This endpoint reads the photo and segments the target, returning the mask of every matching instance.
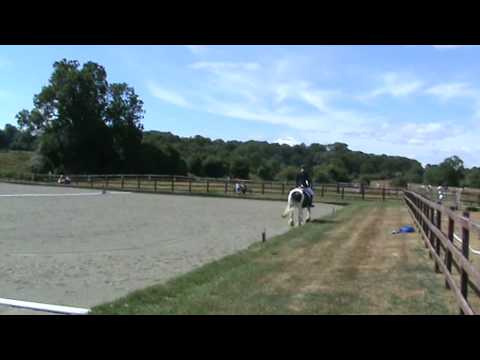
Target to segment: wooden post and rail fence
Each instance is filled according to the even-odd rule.
[[[295,183],[282,181],[254,181],[248,180],[204,178],[182,176],[145,174],[140,175],[134,174],[116,174],[112,175],[67,175],[71,180],[70,184],[61,186],[97,188],[109,190],[124,190],[140,192],[169,193],[190,193],[195,194],[208,193],[229,196],[238,196],[280,199],[285,199],[289,191],[295,187]],[[389,188],[369,187],[357,184],[335,183],[316,183],[312,185],[316,195],[314,200],[333,200],[337,199],[346,200],[402,200],[403,189],[397,188]],[[58,176],[47,174],[27,174],[0,180],[9,182],[57,185]],[[239,195],[235,193],[235,183],[245,184],[247,188],[246,194]]]
[[[478,296],[480,296],[480,272],[470,261],[470,237],[471,233],[480,234],[480,225],[471,221],[467,211],[460,215],[450,208],[434,202],[428,199],[422,195],[412,191],[405,191],[404,200],[411,215],[425,243],[425,247],[429,250],[429,255],[434,261],[434,268],[436,272],[443,273],[445,277],[445,287],[453,291],[461,314],[472,315],[476,313],[468,300],[469,288]],[[461,228],[461,237],[454,233],[455,225]],[[448,219],[448,225],[442,228],[442,218]],[[462,244],[460,248],[455,245],[455,239]],[[456,273],[451,270],[455,269]]]

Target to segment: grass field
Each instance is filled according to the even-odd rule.
[[[5,176],[23,173],[30,173],[30,161],[33,153],[26,151],[0,151],[0,176]]]
[[[351,204],[340,211],[333,217],[315,220],[306,226],[294,229],[265,243],[257,243],[245,250],[206,265],[194,271],[173,279],[165,283],[134,292],[114,302],[95,307],[91,314],[458,314],[453,294],[444,289],[443,275],[434,273],[432,263],[418,233],[393,235],[390,231],[403,225],[412,223],[406,208],[398,201],[376,202],[357,202]]]

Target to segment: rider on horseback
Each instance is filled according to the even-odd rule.
[[[311,180],[307,172],[305,171],[304,166],[301,166],[300,171],[297,175],[296,178],[296,183],[297,187],[301,187],[303,191],[306,196],[307,201],[306,202],[306,207],[314,207],[313,203],[313,199],[314,193],[311,186],[312,185]]]

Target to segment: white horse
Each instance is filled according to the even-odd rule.
[[[286,217],[289,216],[289,225],[293,227],[295,223],[294,220],[294,213],[297,212],[297,226],[303,225],[303,205],[305,198],[302,188],[293,188],[289,193],[288,198],[288,202],[282,217]],[[304,222],[309,222],[311,217],[311,212],[310,207],[306,207],[307,212],[307,216]]]

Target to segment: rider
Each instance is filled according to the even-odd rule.
[[[296,183],[297,187],[302,187],[305,194],[306,192],[308,200],[307,206],[310,207],[314,207],[313,203],[313,199],[314,193],[311,186],[312,185],[310,177],[306,171],[305,170],[303,164],[300,168],[300,172],[297,174],[296,179]]]

